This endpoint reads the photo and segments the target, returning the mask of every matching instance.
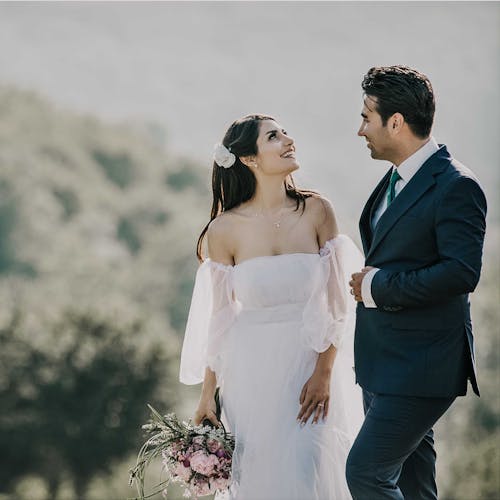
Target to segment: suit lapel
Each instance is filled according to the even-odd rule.
[[[373,239],[366,257],[369,258],[396,222],[435,184],[434,175],[444,168],[444,163],[440,161],[443,153],[449,158],[446,148],[443,147],[428,159],[417,172],[389,206],[380,218],[374,230]]]
[[[392,169],[392,167],[381,180],[373,191],[365,205],[360,218],[359,225],[361,238],[365,255],[367,255],[371,245],[373,236],[372,225],[373,213],[380,202],[382,196],[387,190],[388,185]]]

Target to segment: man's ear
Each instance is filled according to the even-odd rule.
[[[257,168],[257,166],[256,159],[254,155],[249,156],[239,157],[239,159],[243,164],[249,168]]]
[[[395,135],[399,134],[403,127],[405,122],[404,116],[400,113],[394,113],[388,120],[387,127],[390,133]]]

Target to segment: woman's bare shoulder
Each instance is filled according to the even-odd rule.
[[[211,259],[226,264],[232,264],[232,258],[233,238],[235,224],[234,217],[229,213],[223,213],[218,215],[209,225],[207,235],[208,252]]]
[[[223,212],[210,222],[208,229],[208,234],[215,237],[222,236],[229,231],[234,223],[233,218],[231,214],[226,212]]]
[[[315,194],[306,199],[306,207],[308,206],[309,212],[317,231],[320,241],[324,242],[334,237],[338,234],[338,226],[332,202],[327,198],[319,194]]]
[[[334,210],[332,202],[327,198],[320,194],[312,194],[306,201],[306,205],[313,216],[319,217],[321,219],[328,217],[334,216]]]

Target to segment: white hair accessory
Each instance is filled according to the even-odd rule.
[[[222,144],[215,144],[214,153],[214,160],[217,165],[224,168],[229,168],[233,166],[236,160],[236,156],[227,148]]]

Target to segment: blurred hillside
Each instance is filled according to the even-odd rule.
[[[60,485],[71,480],[82,499],[96,473],[108,473],[127,455],[121,474],[119,490],[97,490],[97,499],[134,494],[128,487],[126,472],[140,446],[140,426],[147,418],[146,402],[154,402],[166,411],[177,401],[177,377],[180,334],[187,314],[197,262],[194,253],[196,239],[208,216],[208,170],[203,171],[188,160],[167,154],[164,133],[158,126],[108,126],[91,117],[64,112],[33,93],[22,92],[10,87],[0,87],[0,304],[0,331],[2,343],[0,374],[0,441],[3,452],[0,494],[14,487],[15,498],[35,498],[48,487],[48,498],[55,498]],[[16,491],[15,481],[26,473],[46,479],[46,487],[35,489],[30,482]],[[114,443],[107,439],[118,432],[125,436]],[[68,485],[59,498],[72,497]],[[88,472],[84,463],[94,465]],[[82,425],[90,418],[93,425]]]
[[[130,317],[146,311],[154,331],[175,342],[175,337],[168,335],[183,323],[184,316],[178,312],[187,309],[186,290],[192,281],[196,263],[193,252],[195,239],[207,216],[208,208],[207,180],[210,176],[184,159],[171,157],[165,150],[163,130],[153,126],[134,129],[129,126],[108,126],[89,116],[79,116],[59,110],[34,94],[0,86],[0,291],[2,303],[23,308],[34,314],[52,315],[69,305],[92,306],[111,314]]]
[[[188,416],[196,390],[181,389],[177,382],[178,354],[197,264],[194,255],[195,241],[209,215],[209,171],[187,159],[175,156],[167,147],[167,132],[157,125],[108,125],[93,117],[61,110],[36,94],[0,86],[0,310],[0,392],[3,410],[0,414],[0,447],[15,451],[0,458],[0,499],[68,499],[81,498],[92,500],[116,499],[134,495],[127,485],[127,471],[140,444],[139,423],[146,419],[146,411],[127,414],[126,409],[145,408],[144,398]],[[449,500],[498,499],[498,451],[500,408],[497,392],[499,376],[499,312],[498,219],[496,213],[490,214],[483,280],[472,298],[477,344],[477,358],[482,397],[461,398],[439,424],[437,434],[439,476],[442,498]],[[115,437],[117,432],[130,438],[124,443]],[[96,465],[86,471],[79,460]],[[41,458],[27,449],[43,450]],[[92,416],[92,427],[81,425]],[[98,443],[92,448],[85,444],[93,440]],[[61,475],[48,472],[61,469]]]

